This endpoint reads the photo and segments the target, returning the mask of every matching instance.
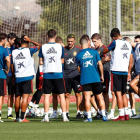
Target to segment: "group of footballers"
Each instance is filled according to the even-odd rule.
[[[8,103],[7,101],[8,110],[7,119],[13,119],[12,111],[13,103],[13,99],[15,96],[15,109],[16,117],[15,122],[30,122],[26,118],[26,108],[39,107],[39,101],[43,93],[44,95],[44,119],[40,122],[49,122],[49,119],[53,118],[57,118],[57,109],[58,103],[57,96],[59,96],[63,119],[64,122],[69,121],[69,113],[70,95],[73,89],[75,94],[77,110],[76,119],[80,119],[85,118],[84,122],[92,122],[91,111],[91,103],[97,112],[97,118],[107,122],[109,118],[115,121],[122,121],[129,120],[128,100],[126,94],[127,92],[126,87],[129,80],[131,88],[129,92],[131,107],[133,113],[132,117],[136,117],[134,92],[140,96],[140,90],[138,86],[139,82],[140,67],[139,64],[140,55],[139,51],[140,36],[135,36],[135,43],[128,37],[122,38],[118,27],[111,30],[110,36],[113,40],[109,46],[107,47],[103,45],[100,34],[96,33],[91,36],[91,38],[85,34],[80,39],[80,45],[79,47],[75,45],[75,35],[71,34],[67,35],[67,46],[64,46],[62,38],[57,36],[56,30],[52,29],[47,32],[47,43],[43,45],[30,39],[29,37],[24,35],[19,39],[13,32],[7,35],[4,33],[0,33],[0,122],[4,122],[1,119],[1,113],[4,95],[7,94],[7,86],[8,88]],[[112,107],[109,115],[108,113],[109,105],[109,97],[108,93],[110,80],[111,81],[112,101]],[[33,96],[31,101],[28,105],[29,94],[33,92],[33,85],[32,81],[36,75],[36,91]],[[33,56],[33,54],[39,51],[39,65],[36,73]],[[53,114],[49,117],[48,113],[49,111],[49,99],[51,92],[53,97]],[[115,120],[114,115],[116,104],[118,105],[119,115]],[[35,45],[35,47],[29,47],[29,42]],[[91,41],[92,41],[95,47],[91,46]],[[82,94],[82,100],[80,92]]]

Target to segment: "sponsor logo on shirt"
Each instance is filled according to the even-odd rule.
[[[52,47],[48,49],[46,53],[49,54],[57,54],[57,52],[54,47]]]
[[[74,53],[73,51],[73,56],[76,56],[77,54],[76,50]]]
[[[22,67],[26,68],[25,67],[23,63],[25,62],[18,62],[20,63],[16,65],[18,65],[18,69],[20,69]]]
[[[123,59],[125,58],[129,58],[127,56],[127,53],[123,53]]]
[[[66,64],[68,64],[73,63],[74,65],[74,61],[73,58],[68,58],[70,59],[66,60]]]
[[[55,56],[49,58],[49,63],[55,62],[55,57],[54,59]]]
[[[82,59],[93,58],[93,56],[87,51],[86,51],[82,58]]]
[[[18,59],[26,59],[26,56],[25,58],[22,52],[20,52],[16,57],[15,59],[17,60]]]
[[[84,67],[88,67],[89,65],[92,66],[93,66],[93,60],[88,60],[90,61],[86,61],[84,64]]]
[[[121,47],[121,50],[129,50],[129,49],[126,43]]]

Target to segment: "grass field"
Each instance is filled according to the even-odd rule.
[[[57,119],[50,120],[50,122],[48,123],[41,123],[42,118],[34,118],[28,119],[32,122],[28,123],[21,123],[15,122],[12,120],[7,120],[6,117],[7,113],[7,109],[6,105],[3,106],[2,113],[2,118],[5,122],[4,123],[0,123],[0,140],[94,140],[92,139],[99,140],[139,140],[140,138],[140,119],[132,119],[129,121],[119,122],[107,121],[109,122],[104,122],[101,120],[95,120],[94,119],[92,123],[84,123],[83,120],[77,120],[75,119],[76,111],[76,105],[71,103],[70,108],[70,122],[62,122],[62,118],[60,117]],[[138,111],[139,103],[136,103],[137,114],[139,113]],[[116,111],[115,114],[118,115],[118,111]],[[13,111],[14,117],[15,115]]]

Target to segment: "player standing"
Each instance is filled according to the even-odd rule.
[[[69,100],[72,89],[74,90],[76,98],[77,108],[77,113],[76,118],[81,118],[80,109],[81,98],[80,91],[81,93],[80,79],[80,75],[77,69],[77,64],[75,59],[77,54],[80,52],[81,48],[77,46],[75,46],[75,35],[71,34],[70,33],[67,37],[67,41],[68,47],[67,45],[64,49],[65,58],[64,65],[64,74],[66,89],[66,95],[65,93],[66,101],[66,106],[67,116],[69,119],[69,102],[70,102]]]
[[[6,88],[6,76],[9,72],[10,68],[10,59],[9,55],[7,51],[4,47],[6,43],[7,39],[7,35],[4,33],[0,33],[0,122],[4,122],[1,120],[1,112],[3,103],[3,99],[4,95],[8,94],[7,93]],[[6,68],[5,70],[5,66],[7,66]]]
[[[60,103],[63,113],[63,121],[69,121],[67,117],[66,116],[66,108],[65,95],[64,97],[65,90],[63,77],[62,66],[62,60],[64,60],[64,50],[62,45],[55,43],[56,37],[56,31],[53,29],[52,29],[48,31],[48,43],[43,45],[41,49],[40,48],[39,57],[39,64],[42,65],[43,65],[43,82],[44,100],[44,111],[45,115],[42,121],[43,122],[49,122],[48,114],[49,108],[49,97],[53,90],[53,92],[58,94],[60,98]]]
[[[90,101],[91,95],[91,91],[94,93],[99,103],[103,117],[103,121],[107,121],[105,113],[105,104],[102,95],[102,90],[103,90],[101,82],[102,80],[102,82],[104,81],[103,70],[103,66],[99,55],[97,51],[93,49],[90,49],[89,46],[88,39],[84,38],[82,38],[80,39],[82,50],[77,54],[76,59],[76,60],[78,67],[80,73],[81,71],[81,75],[80,82],[83,88],[83,93],[85,100],[85,107],[87,114],[87,120],[86,118],[85,122],[92,122],[91,114],[90,110],[91,106]],[[99,69],[101,74],[99,76],[98,67],[97,65],[99,65]],[[101,77],[101,80],[100,79]]]
[[[9,73],[7,75],[7,79],[6,79],[8,90],[8,103],[7,101],[8,111],[7,118],[10,119],[16,119],[14,118],[13,117],[12,112],[13,102],[14,90],[13,92],[14,88],[13,82],[12,77],[13,79],[11,69],[10,67]],[[16,48],[12,45],[14,45],[14,42],[16,38],[16,35],[13,33],[9,33],[7,37],[6,49],[7,49],[10,59],[11,59],[12,51]]]
[[[130,74],[132,66],[133,57],[131,53],[132,51],[132,47],[130,43],[122,39],[120,32],[118,28],[113,28],[110,34],[110,35],[113,40],[109,47],[104,49],[103,53],[107,53],[110,51],[112,51],[111,60],[111,68],[110,66],[111,74],[111,90],[115,92],[117,100],[119,111],[119,116],[116,120],[115,118],[114,121],[120,121],[129,120],[128,99],[127,101],[126,92],[127,79],[128,80],[130,80],[131,76]]]
[[[14,65],[13,71],[14,69],[13,73],[15,74],[15,104],[16,120],[14,121],[26,122],[30,122],[24,118],[26,109],[28,104],[28,100],[29,94],[33,92],[32,89],[32,79],[34,78],[35,72],[33,58],[32,59],[33,54],[37,52],[40,48],[41,46],[42,45],[36,42],[31,40],[31,39],[24,35],[24,36],[21,37],[21,47],[20,47],[17,49],[13,50],[12,55],[13,67]],[[39,44],[39,46],[32,48],[27,48],[27,47],[29,43],[30,42],[34,44]],[[21,117],[19,120],[19,115],[20,99],[22,96],[21,111]]]
[[[104,46],[102,42],[101,37],[98,33],[96,33],[92,35],[91,39],[94,45],[100,56],[101,60],[103,64],[104,72],[104,83],[102,83],[103,89],[103,94],[105,102],[106,114],[108,114],[109,104],[109,98],[108,91],[109,87],[110,73],[110,59],[111,61],[110,56],[109,54],[105,55],[102,55],[103,50],[107,47],[105,46]],[[99,117],[101,116],[99,113]]]

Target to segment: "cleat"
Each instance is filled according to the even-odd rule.
[[[20,119],[18,118],[13,121],[15,122],[19,122]]]
[[[31,122],[28,120],[25,119],[27,118],[23,119],[24,120],[20,119],[19,122]]]
[[[102,119],[104,117],[102,115],[97,112],[97,115],[94,117],[92,118],[97,119]]]
[[[12,114],[11,113],[8,117],[7,115],[7,119],[17,119],[15,118],[14,118]]]
[[[116,119],[113,119],[113,121],[125,121],[125,117],[124,116],[120,116]]]
[[[76,115],[76,119],[82,119],[83,117],[83,115],[79,113]]]
[[[58,118],[57,115],[53,114],[48,118],[50,119],[54,119]]]
[[[34,108],[32,107],[34,106],[30,106],[28,103],[28,109]]]
[[[0,122],[3,122],[5,121],[2,121],[0,118]]]
[[[125,120],[130,120],[129,115],[125,115]]]
[[[140,113],[139,115],[132,117],[130,118],[136,119],[140,118]]]
[[[134,114],[130,117],[132,118],[137,116],[137,114]]]
[[[103,116],[103,121],[108,121],[107,117],[105,116]]]
[[[107,117],[108,121],[110,119],[114,119],[114,114],[109,114]]]
[[[92,118],[87,118],[87,119],[82,122],[92,122]]]
[[[40,122],[49,122],[49,117],[48,119],[42,118],[44,119]]]
[[[69,122],[69,121],[68,117],[67,119],[63,119],[63,122]]]
[[[66,113],[67,118],[69,119],[69,113]]]

